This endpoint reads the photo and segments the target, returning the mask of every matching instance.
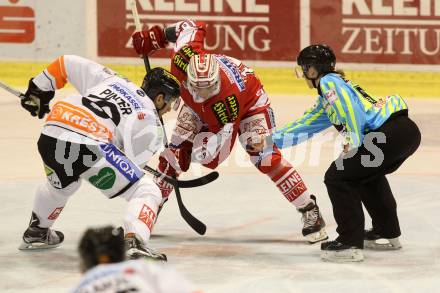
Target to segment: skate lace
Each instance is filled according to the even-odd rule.
[[[54,230],[47,228],[38,228],[32,227],[33,231],[29,233],[30,234],[24,236],[25,241],[30,242],[43,242],[49,244],[55,244],[59,243],[60,238]]]
[[[47,243],[51,244],[54,243],[58,242],[59,238],[55,231],[50,229],[47,232],[46,239]]]
[[[148,255],[153,257],[162,256],[162,254],[152,248],[149,247],[138,242],[134,241],[133,242],[130,248],[132,248],[143,252]]]
[[[147,246],[143,246],[142,249],[143,250],[148,254],[151,256],[161,256],[162,254],[152,248],[151,248]]]
[[[315,206],[314,208],[308,211],[305,211],[302,216],[302,220],[305,226],[311,226],[315,225],[319,217],[319,211]]]

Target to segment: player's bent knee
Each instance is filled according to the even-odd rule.
[[[255,165],[259,171],[265,174],[269,173],[270,172],[279,167],[282,165],[282,161],[283,161],[282,157],[280,153],[275,152],[265,156],[256,164]]]
[[[59,196],[69,197],[75,193],[79,188],[81,185],[80,181],[76,181],[70,184],[64,188],[57,188],[52,185],[49,181],[46,181],[45,183],[40,186],[40,188],[45,190],[46,191],[50,194],[56,195]]]

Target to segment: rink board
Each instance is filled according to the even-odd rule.
[[[426,71],[421,66],[420,71],[387,71],[375,70],[373,64],[370,70],[367,66],[362,66],[363,70],[346,70],[347,78],[352,80],[366,89],[373,95],[381,96],[385,96],[397,93],[404,97],[438,97],[440,92],[440,72],[432,71]],[[315,92],[307,88],[303,80],[295,77],[292,62],[291,66],[275,67],[274,68],[257,66],[255,70],[262,81],[269,94],[290,94],[315,96]],[[27,87],[28,79],[42,71],[50,62],[43,62],[39,63],[31,62],[12,62],[0,61],[0,80],[14,86],[22,88]],[[106,64],[111,68],[117,72],[140,84],[145,74],[144,65],[128,64],[130,65],[116,64]],[[152,61],[152,67],[159,66],[167,67],[169,63],[159,59]],[[346,67],[351,69],[355,68],[352,63]],[[344,65],[340,67],[344,70]]]

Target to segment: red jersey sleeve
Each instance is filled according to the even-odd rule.
[[[191,57],[195,54],[199,54],[205,52],[204,47],[204,41],[206,34],[205,25],[203,22],[199,22],[191,20],[186,20],[176,24],[176,30],[177,38],[176,42],[174,46],[174,51],[173,55],[171,59],[171,70],[172,74],[178,78],[180,82],[186,81],[186,72],[189,61]]]
[[[186,46],[190,46],[196,49],[204,50],[204,40],[206,35],[205,24],[204,22],[199,22],[191,20],[186,20],[181,22],[176,25],[176,29],[177,39],[175,43],[174,50],[175,52],[179,51],[182,47]]]

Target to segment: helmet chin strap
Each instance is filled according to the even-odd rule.
[[[156,107],[156,110],[159,115],[161,116],[165,113],[161,113],[162,110],[166,107],[167,107],[168,103],[164,103],[164,105],[160,108]]]
[[[309,78],[307,74],[305,73],[304,72],[304,76],[306,79],[311,81],[314,88],[318,88],[318,85],[317,80],[321,78],[323,76],[329,72],[325,72],[327,73],[318,73],[318,76],[315,78]]]
[[[306,79],[311,81],[314,88],[317,88],[317,86],[316,82],[318,78],[319,77],[315,78],[310,78],[306,75],[303,76],[306,78]]]
[[[167,106],[167,102],[166,104],[165,102],[161,108],[156,107],[156,109],[158,112],[165,108]]]
[[[154,101],[154,103],[157,113],[161,113],[159,112],[164,109],[167,105],[167,104],[168,103],[164,102],[162,107],[160,107],[160,108],[156,106],[156,101]]]

